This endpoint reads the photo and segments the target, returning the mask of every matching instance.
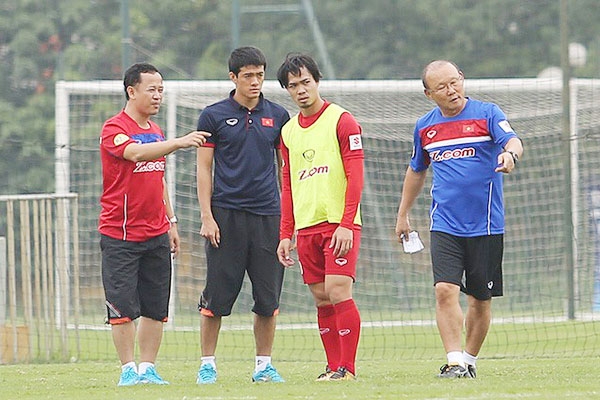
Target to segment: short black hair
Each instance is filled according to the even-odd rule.
[[[129,96],[126,89],[130,86],[135,86],[141,82],[141,73],[161,73],[156,67],[151,64],[147,63],[136,63],[127,69],[124,75],[124,79],[123,81],[126,99],[129,100]]]
[[[245,46],[243,47],[239,47],[232,51],[228,61],[229,71],[233,73],[237,76],[242,68],[246,66],[264,66],[266,72],[267,64],[266,58],[262,51],[258,48],[253,46]]]
[[[289,53],[277,71],[277,78],[282,88],[287,88],[289,81],[289,74],[296,76],[300,75],[300,68],[305,67],[317,83],[323,77],[316,61],[309,55],[295,52],[297,53]]]

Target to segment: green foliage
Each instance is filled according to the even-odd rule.
[[[361,0],[311,1],[337,79],[394,79],[419,78],[422,65],[435,58],[451,58],[461,66],[469,77],[527,77],[536,75],[547,66],[560,64],[558,0],[419,0],[383,0],[367,3]],[[0,184],[3,193],[22,193],[52,190],[53,134],[53,105],[54,85],[57,80],[121,79],[123,49],[119,0],[71,0],[65,1],[5,0],[0,6],[0,138],[9,138],[2,143],[0,169],[12,172]],[[129,0],[132,62],[148,61],[158,65],[166,79],[227,79],[227,58],[232,46],[232,2],[213,0]],[[256,2],[239,0],[242,11],[240,19],[240,45],[257,45],[263,49],[269,61],[267,79],[274,79],[279,62],[289,51],[305,51],[320,57],[311,29],[304,12],[247,12]],[[588,64],[573,70],[578,76],[591,77],[600,74],[600,26],[597,22],[600,4],[597,0],[569,1],[571,39],[583,44],[588,49]],[[300,6],[303,2],[295,0],[278,0],[274,6]]]

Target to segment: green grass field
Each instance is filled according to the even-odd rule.
[[[482,358],[496,359],[527,358],[600,357],[600,321],[578,321],[560,320],[556,322],[517,323],[493,323],[482,351]],[[364,361],[398,361],[403,359],[424,360],[441,360],[444,355],[437,329],[433,322],[429,325],[380,327],[363,326],[357,359]],[[109,328],[100,330],[80,330],[77,335],[73,329],[69,331],[68,348],[65,352],[61,349],[58,333],[54,332],[52,351],[44,351],[45,336],[32,331],[32,350],[31,363],[69,362],[73,358],[81,362],[109,362],[116,359]],[[311,362],[325,359],[316,329],[291,329],[284,323],[280,323],[276,334],[273,357],[280,361]],[[197,361],[200,351],[198,326],[184,330],[165,330],[159,361]],[[254,354],[254,340],[251,327],[238,330],[222,328],[216,355],[222,360],[241,361],[252,358]]]
[[[281,362],[276,365],[287,382],[279,384],[254,384],[249,381],[253,362],[219,362],[219,383],[212,385],[195,385],[195,378],[198,365],[194,362],[162,362],[158,367],[163,377],[172,383],[167,386],[154,386],[146,385],[122,388],[116,387],[119,371],[118,363],[97,363],[14,365],[0,367],[0,398],[5,399],[180,399],[237,399],[241,400],[260,399],[502,399],[592,399],[600,397],[600,387],[596,371],[597,358],[560,358],[562,359],[481,360],[478,365],[478,379],[442,380],[434,377],[440,362],[411,360],[361,362],[356,382],[314,382],[315,378],[324,366],[320,363]]]
[[[441,380],[434,377],[445,358],[435,326],[376,328],[363,328],[358,361],[358,380],[354,382],[314,382],[315,377],[324,369],[324,355],[317,334],[312,330],[281,330],[277,332],[274,353],[274,363],[287,382],[280,384],[251,384],[250,379],[253,367],[254,344],[251,331],[222,331],[217,353],[219,380],[215,385],[197,386],[195,382],[199,361],[198,331],[166,331],[158,362],[159,373],[172,384],[164,387],[144,385],[122,389],[116,386],[120,370],[109,330],[80,332],[80,356],[77,362],[55,362],[61,358],[57,354],[48,361],[39,357],[28,364],[0,365],[0,399],[214,399],[316,399],[522,399],[586,399],[600,398],[600,385],[596,372],[600,349],[600,322],[563,321],[555,323],[519,324],[493,324],[478,363],[478,378],[474,380]],[[75,336],[69,338],[70,348],[74,346]]]

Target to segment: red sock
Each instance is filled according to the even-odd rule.
[[[361,326],[360,313],[353,299],[349,299],[334,305],[336,318],[336,324],[338,328],[338,335],[341,349],[340,366],[344,366],[349,371],[355,375],[355,364]]]
[[[337,332],[336,319],[337,321],[335,310],[333,305],[325,305],[327,306],[317,307],[317,318],[320,336],[326,354],[328,366],[331,370],[335,371],[340,365],[340,351],[341,353],[339,336]]]

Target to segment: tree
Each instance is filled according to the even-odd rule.
[[[338,79],[410,79],[419,78],[423,65],[435,58],[449,58],[461,65],[468,77],[534,77],[545,67],[560,64],[558,0],[379,0],[366,3],[362,0],[312,1],[327,49]],[[0,183],[1,193],[53,192],[54,134],[54,85],[57,80],[122,79],[120,0],[3,0],[0,8],[0,169],[11,172]],[[231,47],[231,2],[219,0],[130,0],[130,30],[132,41],[132,62],[147,61],[156,65],[167,79],[227,79],[227,60]],[[264,51],[268,60],[267,79],[274,79],[277,66],[289,51],[304,51],[319,56],[308,22],[302,12],[259,13],[244,13],[240,28],[242,45],[256,45]],[[600,6],[598,0],[578,0],[569,3],[571,38],[587,47],[589,63],[573,71],[578,76],[594,77],[600,75],[600,25],[596,21]],[[275,0],[269,4],[300,5],[300,0]],[[256,1],[240,0],[242,7],[256,6]]]

